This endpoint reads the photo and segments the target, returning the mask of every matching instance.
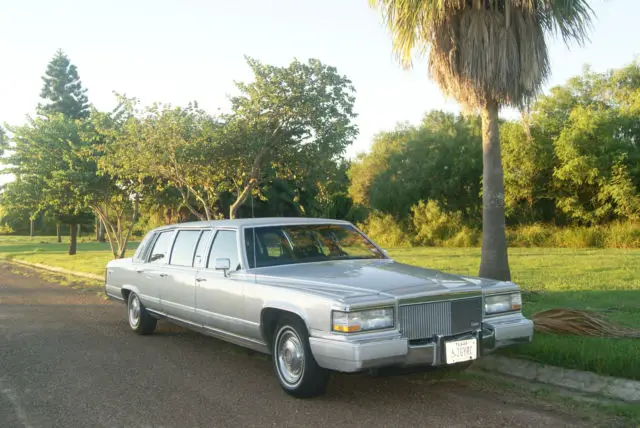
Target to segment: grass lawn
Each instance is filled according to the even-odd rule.
[[[524,311],[527,317],[540,310],[562,307],[603,311],[610,321],[640,329],[640,250],[608,249],[510,248],[509,252],[512,279],[525,290],[540,291],[534,294],[524,294]],[[615,339],[549,335],[536,332],[533,343],[499,351],[505,354],[565,367],[593,371],[598,373],[640,380],[640,339]],[[77,256],[67,256],[68,238],[64,238],[62,244],[55,243],[55,237],[26,237],[0,236],[0,257],[61,267],[67,269],[103,275],[105,263],[112,258],[108,244],[79,240]],[[468,275],[477,275],[480,261],[480,248],[422,248],[389,249],[390,255],[400,262]],[[138,242],[131,242],[128,248],[134,250]],[[134,251],[129,251],[126,256],[131,256]]]
[[[56,243],[56,237],[45,237],[37,236],[32,239],[22,236],[0,236],[0,259],[14,259],[27,262],[55,266],[70,270],[100,275],[104,275],[105,264],[113,257],[108,243],[91,242],[89,237],[82,237],[78,239],[77,254],[73,256],[68,256],[69,238],[64,236],[61,243]],[[131,241],[128,245],[129,250],[125,256],[131,256],[138,243]]]
[[[524,295],[523,310],[527,317],[538,311],[560,307],[601,311],[609,321],[640,329],[640,250],[605,249],[512,248],[509,251],[512,280],[526,290],[540,291],[539,293]],[[559,366],[592,371],[602,374],[636,379],[640,381],[640,339],[618,339],[552,335],[535,332],[533,343],[502,350],[501,353]],[[407,248],[388,250],[393,257],[400,262],[469,275],[477,275],[480,261],[480,248]]]

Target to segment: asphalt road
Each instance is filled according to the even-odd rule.
[[[384,377],[334,374],[325,397],[298,401],[283,394],[274,377],[269,358],[160,321],[155,334],[144,337],[131,332],[126,321],[124,304],[102,300],[94,291],[82,291],[45,282],[29,271],[0,264],[0,427],[185,427],[312,426],[343,427],[349,426],[424,427],[585,426],[584,419],[512,392],[488,391],[460,380],[431,380],[424,374]]]

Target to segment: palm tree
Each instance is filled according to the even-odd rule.
[[[583,45],[592,20],[592,11],[586,0],[369,0],[370,6],[379,10],[392,35],[394,51],[405,69],[411,67],[413,53],[428,54],[428,72],[446,95],[454,97],[467,112],[480,110],[482,119],[483,151],[483,234],[480,276],[502,280],[510,280],[506,240],[504,204],[504,184],[501,160],[498,121],[498,111],[501,106],[524,107],[533,99],[550,73],[546,35],[560,35],[568,46],[571,40]]]

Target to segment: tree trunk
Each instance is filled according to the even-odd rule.
[[[105,227],[103,222],[99,217],[98,220],[98,233],[97,240],[100,242],[104,243],[105,241]]]
[[[81,235],[81,224],[79,224],[75,227],[77,227],[77,236],[80,237]]]
[[[70,244],[68,254],[70,255],[74,255],[76,254],[77,246],[77,234],[78,228],[76,224],[71,224],[69,225],[70,233]]]
[[[239,209],[244,203],[250,194],[253,188],[256,183],[256,181],[253,177],[237,198],[235,202],[230,206],[230,210],[229,217],[231,219],[236,219],[237,213]]]
[[[496,102],[490,100],[482,110],[483,165],[483,225],[481,262],[479,276],[499,280],[510,280],[510,270],[508,262],[505,221],[504,194],[504,182],[501,158],[498,118],[498,106]]]
[[[30,238],[32,239],[34,236],[34,221],[31,217],[30,219]]]
[[[56,230],[57,242],[60,243],[62,242],[61,237],[61,227],[60,223],[57,223],[56,226]]]

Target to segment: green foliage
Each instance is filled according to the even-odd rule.
[[[640,122],[637,117],[640,110],[640,63],[636,61],[623,68],[602,73],[594,73],[587,69],[583,75],[569,80],[566,85],[554,88],[533,107],[532,122],[540,141],[552,147],[554,156],[549,163],[554,173],[547,185],[560,213],[573,223],[591,225],[619,219],[637,219],[640,215],[640,147],[637,143],[640,137]]]
[[[390,248],[407,246],[411,246],[411,241],[406,231],[406,227],[398,222],[392,215],[376,212],[368,216],[366,220],[358,225],[361,230],[377,243],[383,247],[390,247]]]
[[[422,123],[416,127],[405,125],[391,132],[378,135],[370,153],[362,156],[352,164],[349,174],[351,178],[349,193],[355,202],[400,218],[408,217],[412,206],[422,200],[436,200],[446,211],[459,211],[467,218],[477,218],[480,214],[480,178],[482,171],[480,125],[478,118],[467,118],[443,112],[434,111],[426,115]]]
[[[411,215],[414,231],[415,229],[415,241],[420,245],[428,245],[426,246],[440,245],[449,240],[457,236],[462,230],[462,216],[460,212],[445,213],[436,201],[430,200],[426,202],[420,201],[411,208]],[[458,242],[465,241],[462,236],[455,241]]]
[[[81,121],[69,119],[59,113],[49,117],[32,119],[24,126],[11,128],[13,144],[9,156],[3,158],[3,163],[10,165],[3,170],[16,175],[16,180],[8,184],[3,196],[3,203],[13,209],[29,211],[32,218],[40,211],[48,211],[65,223],[78,224],[92,221],[86,202],[87,190],[96,179],[96,166],[93,160],[85,158],[82,153],[88,148],[88,143],[81,135],[86,124]]]
[[[635,62],[623,68],[602,73],[593,73],[587,69],[584,74],[568,81],[566,85],[556,87],[531,107],[531,113],[523,116],[522,121],[502,121],[500,129],[505,186],[504,202],[509,226],[539,224],[577,227],[604,224],[616,221],[636,221],[640,216],[640,147],[636,142],[640,140],[640,62]],[[360,205],[404,219],[411,217],[411,207],[421,201],[435,200],[444,212],[461,212],[463,224],[471,231],[478,230],[481,213],[480,185],[482,177],[480,131],[479,118],[458,117],[441,112],[430,112],[419,126],[400,125],[394,130],[377,135],[369,154],[361,154],[350,166],[349,196]],[[584,239],[573,236],[566,236],[581,246],[588,242],[599,243],[598,239],[585,237],[591,233],[581,232]],[[552,242],[543,235],[531,237],[532,242]],[[522,233],[528,236],[535,228]],[[523,238],[526,246],[530,238]]]
[[[9,146],[8,145],[8,139],[6,135],[6,133],[3,127],[1,125],[0,127],[0,157],[2,156]]]
[[[80,119],[89,117],[89,106],[88,99],[86,95],[87,90],[83,88],[77,71],[77,67],[71,63],[68,57],[62,50],[58,50],[56,54],[47,66],[46,73],[42,78],[43,82],[43,87],[40,94],[42,98],[48,101],[47,103],[38,105],[38,113],[45,116],[60,114],[70,119]]]
[[[263,64],[252,58],[246,58],[255,79],[249,83],[237,83],[240,95],[231,98],[232,114],[225,118],[225,150],[219,180],[227,181],[229,191],[235,192],[238,196],[230,208],[230,217],[235,217],[238,209],[252,192],[271,177],[295,181],[299,186],[311,177],[312,181],[326,182],[332,178],[330,174],[342,160],[346,148],[357,135],[357,128],[352,121],[356,116],[353,110],[355,88],[347,77],[339,74],[335,67],[326,65],[316,59],[310,59],[306,64],[295,60],[285,68]]]

